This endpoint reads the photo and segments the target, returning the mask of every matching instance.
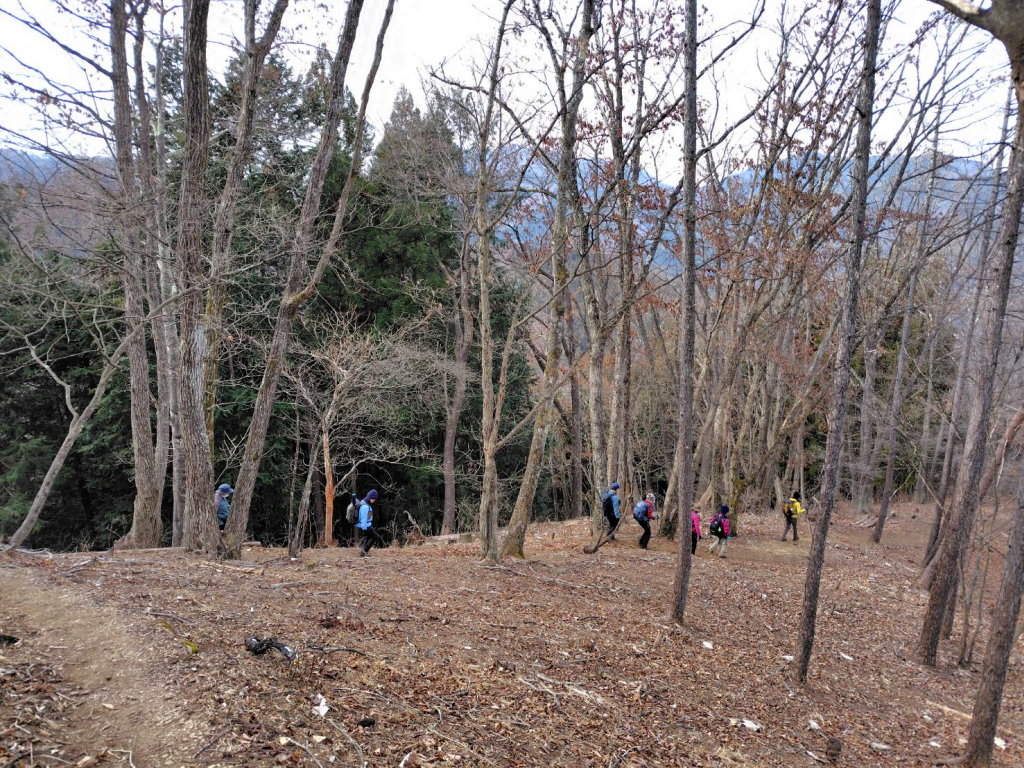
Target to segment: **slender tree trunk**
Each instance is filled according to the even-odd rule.
[[[1014,256],[1018,240],[1024,188],[1024,111],[1021,107],[1024,96],[1024,66],[1017,64],[1013,72],[1017,91],[1018,113],[1009,168],[1007,194],[1003,209],[999,235],[999,252],[995,270],[994,289],[986,309],[986,339],[978,385],[972,404],[971,414],[948,522],[948,530],[942,539],[936,559],[934,574],[917,651],[923,663],[934,666],[944,617],[957,576],[956,570],[963,557],[973,524],[978,504],[977,494],[981,478],[1005,315],[1009,296]]]
[[[238,554],[248,523],[249,511],[282,369],[291,339],[292,327],[300,309],[313,295],[322,276],[340,243],[348,209],[348,204],[361,161],[361,147],[367,104],[381,59],[385,37],[393,12],[394,0],[388,1],[376,43],[374,58],[366,79],[354,130],[352,162],[334,213],[332,229],[314,269],[307,279],[308,261],[328,170],[337,144],[344,103],[346,73],[356,35],[363,0],[350,0],[337,54],[332,65],[330,98],[325,122],[312,166],[292,248],[288,274],[280,303],[265,370],[256,399],[238,477],[232,514],[225,530],[227,555]]]
[[[903,402],[903,380],[906,374],[907,360],[907,350],[917,282],[919,265],[914,265],[908,288],[907,303],[903,315],[900,342],[897,355],[897,367],[893,384],[892,400],[890,406],[888,430],[888,448],[885,480],[880,507],[872,538],[875,543],[880,542],[885,523],[888,515],[893,489],[898,436],[899,418]]]
[[[264,34],[257,40],[255,29],[259,0],[244,0],[245,62],[241,85],[242,96],[237,121],[235,144],[230,153],[225,184],[222,190],[215,214],[209,276],[210,281],[202,323],[202,337],[206,344],[201,362],[204,392],[204,407],[211,457],[215,454],[214,415],[222,334],[221,326],[226,297],[225,277],[231,261],[231,252],[238,201],[243,186],[244,172],[252,151],[258,87],[265,59],[277,35],[289,0],[275,0]]]
[[[806,681],[815,635],[817,608],[830,519],[835,506],[841,445],[844,433],[848,387],[851,376],[851,363],[857,335],[856,320],[864,240],[876,67],[881,18],[880,0],[868,0],[865,40],[865,55],[857,104],[857,134],[853,173],[853,197],[851,205],[850,241],[844,265],[845,284],[842,308],[840,341],[833,376],[828,419],[829,429],[826,445],[819,513],[812,540],[805,584],[800,626],[794,662],[794,675],[798,682]]]
[[[571,90],[567,98],[562,84],[559,107],[562,112],[558,186],[551,247],[552,298],[552,318],[549,326],[543,377],[543,404],[538,411],[526,467],[500,556],[524,558],[525,533],[529,524],[553,413],[553,405],[561,355],[561,330],[566,312],[569,276],[566,264],[566,254],[569,243],[569,208],[575,197],[577,166],[575,150],[578,114],[583,95],[589,44],[595,30],[594,0],[584,0],[582,11],[582,24],[573,57]]]
[[[316,471],[318,450],[315,439],[310,445],[310,453],[307,472],[300,500],[296,523],[292,530],[289,540],[289,556],[293,558],[298,557],[301,553],[308,521],[310,504]],[[329,529],[325,525],[325,531]]]
[[[460,318],[457,323],[458,335],[458,346],[455,360],[457,367],[455,387],[448,409],[443,451],[444,499],[441,535],[449,535],[454,531],[456,516],[456,494],[455,451],[457,434],[467,388],[467,368],[474,330],[473,317],[470,307],[470,273],[468,241],[461,254],[459,278],[459,304]]]
[[[500,73],[501,55],[509,12],[515,0],[506,0],[489,63],[488,88],[483,118],[479,125],[475,209],[474,209],[479,283],[479,304],[481,347],[482,429],[482,447],[484,462],[479,513],[482,560],[487,563],[498,563],[498,481],[496,463],[501,404],[495,391],[494,366],[495,346],[493,336],[490,297],[492,257],[489,245],[494,226],[488,219],[490,184],[489,148]]]
[[[952,406],[948,422],[946,442],[938,496],[923,565],[929,567],[937,554],[952,470],[952,463],[959,432],[957,426],[959,422],[967,370],[970,362],[975,330],[984,289],[989,258],[991,241],[1002,184],[1004,148],[1007,142],[1012,101],[1012,87],[1005,109],[1000,141],[996,157],[992,200],[983,232],[971,314],[958,363]],[[932,569],[925,576],[926,583],[931,584]]]
[[[696,272],[696,229],[697,221],[696,198],[697,86],[697,0],[685,0],[684,81],[685,92],[683,126],[683,207],[684,227],[681,257],[683,273],[682,328],[680,351],[679,414],[678,438],[674,460],[678,482],[678,525],[681,529],[677,538],[677,564],[674,579],[671,617],[680,624],[685,618],[692,558],[688,522],[693,499],[693,435],[694,355],[696,324],[695,290]]]

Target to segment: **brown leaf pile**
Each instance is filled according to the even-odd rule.
[[[833,759],[846,765],[929,764],[957,752],[965,735],[979,670],[951,670],[950,642],[937,672],[910,659],[925,600],[915,581],[926,525],[906,510],[896,516],[883,547],[871,546],[863,529],[838,523],[830,539],[810,681],[798,688],[785,675],[795,636],[810,532],[796,546],[778,541],[780,519],[747,515],[726,559],[709,556],[702,541],[692,575],[687,627],[679,628],[665,619],[675,556],[673,543],[655,539],[649,552],[639,551],[627,531],[593,556],[580,554],[589,532],[585,521],[535,526],[526,545],[532,561],[491,568],[479,564],[475,544],[444,544],[378,551],[362,560],[351,549],[313,550],[294,562],[275,550],[249,549],[243,563],[213,564],[174,552],[101,555],[84,564],[83,555],[19,560],[37,590],[65,590],[84,611],[116,609],[126,626],[94,629],[129,633],[149,649],[140,658],[155,697],[166,699],[195,727],[156,744],[141,764],[442,766],[468,765],[662,766],[667,765],[813,765]],[[1015,655],[1007,686],[996,759],[1007,766],[1024,762],[1021,659]],[[250,636],[272,636],[300,652],[292,664],[275,651],[253,657],[243,643]],[[115,761],[117,744],[98,743],[109,761]],[[997,587],[998,564],[991,569],[989,589]]]

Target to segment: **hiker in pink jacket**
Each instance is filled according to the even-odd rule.
[[[695,554],[698,541],[702,538],[701,533],[701,523],[699,513],[695,510],[691,510],[691,555]]]
[[[728,505],[722,505],[719,512],[713,517],[708,530],[715,539],[708,552],[713,553],[720,544],[719,556],[723,558],[726,557],[725,553],[730,533],[730,522],[728,517],[729,509]]]

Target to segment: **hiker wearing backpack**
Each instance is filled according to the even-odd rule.
[[[650,520],[659,518],[655,511],[655,495],[652,493],[648,493],[645,498],[637,503],[633,510],[634,519],[640,524],[643,529],[643,533],[638,542],[640,549],[647,549],[648,543],[651,537],[651,533]]]
[[[691,555],[695,554],[698,542],[702,538],[701,533],[701,523],[699,513],[695,510],[691,510]]]
[[[709,528],[709,532],[715,539],[709,549],[709,553],[713,553],[720,544],[719,557],[724,558],[728,541],[730,535],[729,506],[723,504],[712,519]]]
[[[614,532],[617,528],[620,518],[620,500],[617,491],[621,486],[616,482],[612,482],[609,490],[603,493],[601,497],[603,513],[608,524],[609,539],[614,539]]]
[[[373,524],[374,511],[373,506],[379,495],[375,489],[369,492],[359,505],[356,527],[359,531],[360,545],[360,557],[367,557],[373,544],[383,547],[383,541],[374,529]]]
[[[792,527],[793,535],[792,539],[795,545],[799,538],[797,531],[797,520],[799,515],[804,514],[805,511],[800,502],[800,494],[797,490],[792,496],[783,502],[782,509],[786,522],[786,526],[781,540],[785,541],[791,527]]]
[[[214,497],[214,501],[219,528],[222,532],[230,515],[230,507],[228,497],[235,492],[228,483],[220,485],[215,492]]]

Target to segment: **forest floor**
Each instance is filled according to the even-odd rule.
[[[808,684],[796,687],[784,674],[795,639],[810,532],[806,519],[799,544],[780,542],[782,522],[778,515],[745,516],[724,560],[707,554],[708,540],[701,542],[693,568],[685,629],[665,620],[676,554],[672,542],[656,538],[647,552],[637,549],[633,520],[623,521],[624,532],[594,555],[584,555],[588,521],[535,525],[527,538],[529,561],[484,568],[472,542],[383,549],[362,560],[353,549],[312,550],[293,562],[282,550],[247,548],[243,561],[207,562],[176,551],[45,555],[22,553],[0,560],[0,631],[21,641],[0,647],[0,767],[35,765],[247,765],[359,766],[496,765],[634,766],[701,765],[802,766],[824,762],[832,738],[842,742],[838,765],[931,765],[957,752],[965,738],[985,640],[982,635],[971,669],[956,668],[956,641],[943,642],[937,671],[911,659],[926,595],[915,583],[930,511],[902,504],[880,548],[844,513],[832,527],[821,597],[816,645]],[[1011,662],[1000,724],[999,765],[1024,764],[1024,658],[1018,648]],[[249,635],[274,636],[300,653],[293,663],[274,651],[255,657],[244,645]],[[998,585],[1000,563],[991,564],[989,590]]]

